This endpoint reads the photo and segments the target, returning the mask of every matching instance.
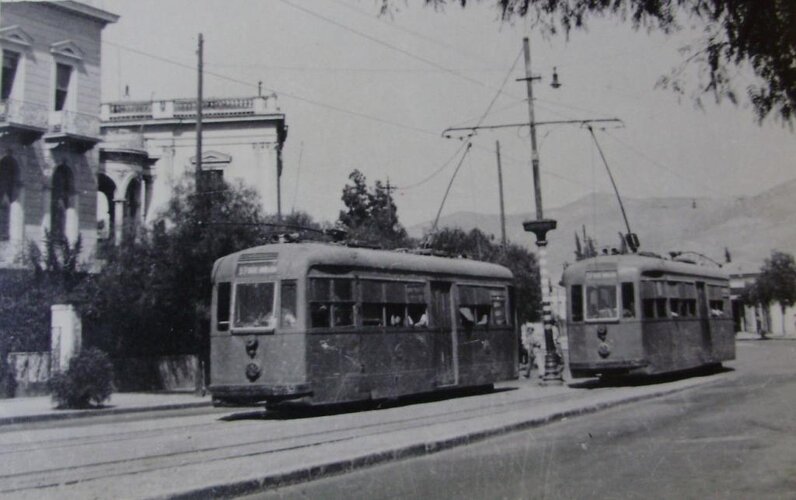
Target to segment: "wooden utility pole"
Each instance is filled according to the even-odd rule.
[[[500,209],[501,230],[501,234],[503,250],[505,251],[507,246],[506,228],[504,204],[503,180],[502,173],[500,150],[500,145],[499,141],[496,141],[496,147],[497,165],[499,189]]]
[[[200,33],[198,37],[198,67],[197,94],[196,111],[197,115],[196,120],[196,157],[195,166],[197,189],[199,192],[200,179],[202,172],[202,123],[203,101],[203,35]]]
[[[391,233],[394,225],[393,222],[392,197],[391,194],[392,189],[390,183],[389,177],[387,177],[386,183],[387,199],[389,218],[390,229]]]

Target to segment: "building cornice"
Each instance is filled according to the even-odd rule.
[[[69,11],[71,13],[79,15],[101,23],[105,25],[117,22],[120,16],[94,7],[90,5],[72,0],[64,0],[56,2],[47,2],[47,4],[58,9]]]

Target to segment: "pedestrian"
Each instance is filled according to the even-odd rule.
[[[540,379],[545,371],[543,369],[545,361],[544,330],[540,327],[531,327],[530,330],[531,354],[531,362],[529,363],[528,376],[530,376],[531,366],[535,366],[538,372]]]

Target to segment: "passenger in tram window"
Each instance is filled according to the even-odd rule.
[[[312,327],[330,327],[330,314],[329,307],[325,304],[312,303],[311,306],[311,319]]]
[[[487,314],[483,314],[477,324],[480,325],[487,325],[489,322],[489,317]]]
[[[396,314],[391,316],[390,322],[390,326],[401,326],[402,324],[402,317]]]
[[[287,309],[283,309],[282,314],[282,323],[283,327],[289,327],[294,326],[296,322],[296,318],[292,311]]]
[[[475,319],[473,313],[469,307],[460,307],[459,310],[461,323],[465,326],[473,325],[475,323]]]
[[[428,320],[426,313],[426,304],[409,304],[407,308],[406,326],[421,327],[427,326]]]

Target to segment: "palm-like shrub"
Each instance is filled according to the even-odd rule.
[[[57,374],[50,379],[49,386],[53,399],[57,404],[59,408],[87,408],[93,405],[97,406],[109,399],[113,391],[113,366],[107,355],[99,349],[91,348],[81,352],[71,359],[68,369],[64,372]]]

